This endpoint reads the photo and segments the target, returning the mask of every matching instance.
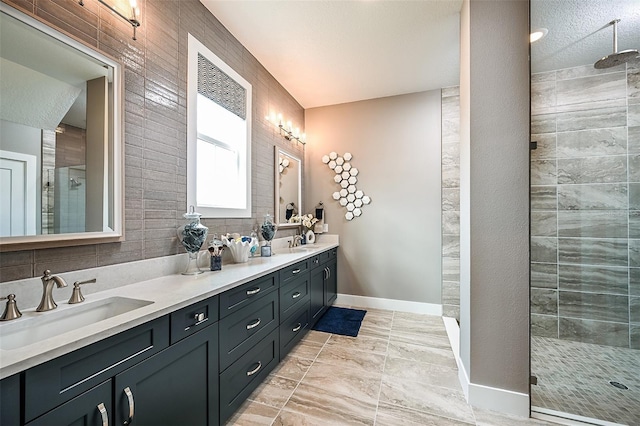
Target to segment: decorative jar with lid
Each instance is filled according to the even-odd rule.
[[[182,215],[186,219],[186,223],[178,228],[177,232],[179,241],[188,253],[188,262],[185,271],[181,274],[186,275],[196,275],[205,272],[199,268],[197,260],[199,251],[207,237],[208,231],[207,227],[200,223],[201,214],[195,211],[194,206],[190,206],[189,212]]]

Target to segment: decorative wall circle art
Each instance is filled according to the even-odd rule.
[[[357,189],[356,184],[358,180],[356,176],[360,173],[352,164],[353,155],[348,152],[341,156],[335,152],[330,152],[329,154],[322,157],[322,162],[335,172],[334,182],[342,187],[339,192],[334,192],[332,196],[339,204],[347,210],[345,214],[346,220],[350,221],[362,215],[362,206],[370,204],[371,198],[365,194],[362,190]]]

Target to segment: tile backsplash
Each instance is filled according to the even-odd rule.
[[[274,144],[303,159],[303,146],[283,139],[264,118],[270,110],[277,110],[300,125],[304,126],[304,109],[198,0],[145,0],[137,2],[141,9],[142,23],[135,41],[131,38],[131,26],[114,15],[97,2],[86,2],[84,7],[73,0],[1,0],[71,35],[124,63],[125,87],[124,147],[125,155],[125,221],[126,241],[117,243],[0,253],[0,282],[39,276],[45,268],[59,273],[166,256],[182,252],[176,237],[176,228],[182,223],[182,215],[186,210],[186,132],[187,33],[191,33],[253,85],[252,165],[252,219],[203,219],[211,233],[239,232],[248,233],[262,218],[265,213],[274,213]]]
[[[597,71],[591,65],[536,74],[532,76],[532,140],[537,141],[539,147],[531,153],[531,315],[533,335],[640,349],[639,319],[640,245],[639,221],[640,195],[639,114],[640,68],[635,64]]]

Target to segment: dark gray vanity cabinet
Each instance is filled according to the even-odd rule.
[[[25,422],[29,422],[57,407],[109,380],[117,374],[168,347],[169,343],[169,317],[165,316],[144,324],[29,369],[24,372],[24,398]],[[64,418],[49,424],[65,425]],[[111,398],[100,402],[111,406]],[[96,405],[85,410],[97,410]]]
[[[187,426],[218,425],[219,388],[218,383],[218,324],[214,323],[170,347],[115,376],[114,381],[115,407],[114,424],[131,424],[139,426],[153,426],[164,425]]]
[[[112,414],[111,380],[107,380],[43,415],[28,423],[27,426],[59,426],[72,425],[101,426],[107,424],[114,424]]]
[[[46,426],[124,424],[155,426],[160,425],[218,425],[219,418],[218,351],[218,298],[213,297],[182,309],[30,369],[24,372],[25,418],[28,426],[41,425]]]
[[[280,293],[280,356],[282,360],[287,354],[304,335],[308,331],[309,325],[309,306],[311,286],[309,270],[306,270],[300,274],[293,277],[285,283],[281,284]]]
[[[21,400],[20,393],[21,387],[20,382],[21,378],[21,374],[15,374],[0,381],[0,425],[20,425],[20,414]]]
[[[311,326],[313,326],[326,310],[330,306],[335,302],[337,295],[337,248],[323,252],[312,259],[313,268],[310,274],[310,318]]]
[[[126,425],[153,426],[177,425],[212,426],[224,424],[311,327],[312,323],[336,298],[336,249],[332,249],[226,291],[39,365],[0,381],[0,426]]]

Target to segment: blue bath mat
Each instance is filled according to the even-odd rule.
[[[335,307],[329,307],[325,314],[321,317],[313,328],[313,330],[342,335],[356,337],[358,333],[363,319],[367,311],[354,309]]]

